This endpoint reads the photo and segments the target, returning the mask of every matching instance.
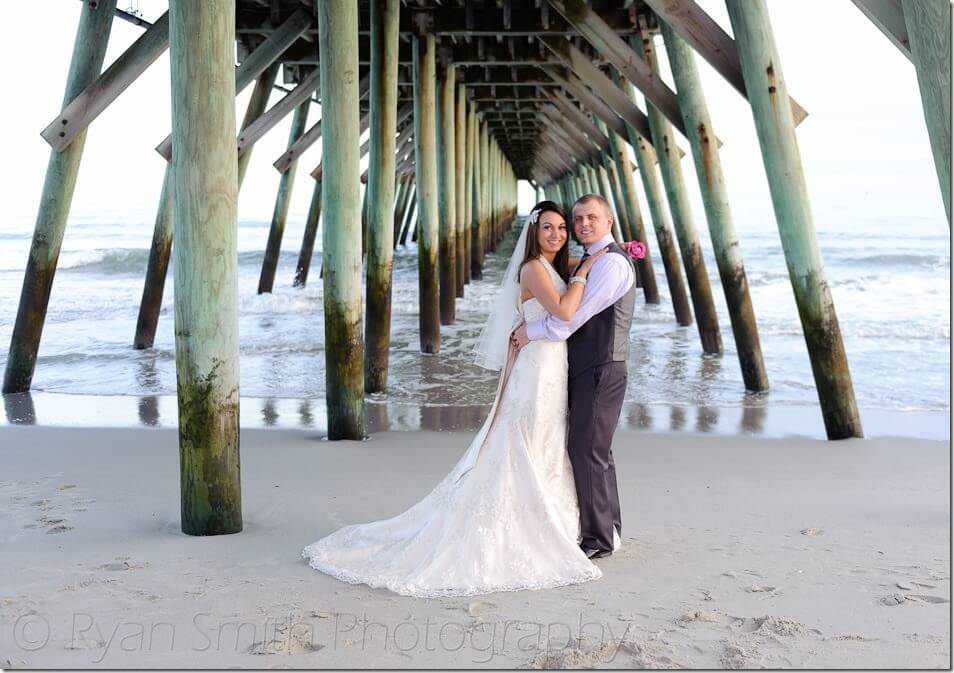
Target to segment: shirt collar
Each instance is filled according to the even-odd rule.
[[[611,244],[615,242],[615,240],[612,235],[612,231],[605,236],[597,242],[588,247],[585,248],[586,254],[592,254]]]

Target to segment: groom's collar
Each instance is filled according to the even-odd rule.
[[[584,247],[586,254],[592,254],[615,242],[611,232],[597,242],[588,247]]]

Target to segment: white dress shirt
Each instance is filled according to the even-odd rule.
[[[527,325],[527,336],[530,341],[545,339],[552,341],[564,341],[589,319],[612,305],[626,294],[635,281],[635,272],[631,263],[627,257],[610,252],[595,261],[588,275],[581,302],[576,312],[570,319],[565,321],[551,315]],[[585,248],[586,254],[592,254],[613,243],[613,235],[609,233],[599,241]]]

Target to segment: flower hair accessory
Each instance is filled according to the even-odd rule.
[[[632,240],[627,247],[627,252],[630,257],[637,260],[646,258],[646,248],[645,244],[636,240]]]

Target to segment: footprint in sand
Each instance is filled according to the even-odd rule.
[[[727,642],[724,647],[720,660],[723,667],[729,669],[740,669],[759,668],[763,658],[757,647],[753,645],[744,646],[740,644]]]
[[[676,624],[685,628],[694,623],[726,623],[729,619],[717,611],[709,610],[695,610],[684,613],[675,619]]]
[[[737,618],[736,627],[745,632],[753,633],[768,634],[779,636],[794,636],[803,634],[805,631],[805,626],[796,620],[770,615],[763,615],[765,616],[750,618]]]
[[[879,604],[886,606],[893,606],[900,605],[906,602],[907,598],[903,593],[894,593],[882,597],[879,601]]]
[[[115,557],[114,561],[109,563],[103,564],[96,567],[97,570],[116,571],[125,571],[145,568],[149,566],[149,563],[144,561],[136,561],[126,555],[119,557]]]

